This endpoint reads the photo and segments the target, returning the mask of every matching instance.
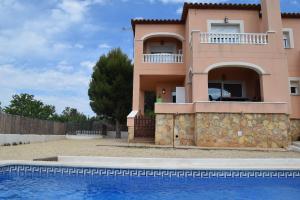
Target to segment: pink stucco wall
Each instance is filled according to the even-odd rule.
[[[246,109],[263,110],[276,113],[278,109],[285,112],[292,118],[296,118],[300,119],[300,96],[290,96],[288,78],[291,77],[300,77],[300,33],[300,19],[281,19],[278,0],[262,0],[262,17],[260,17],[259,12],[254,10],[227,10],[191,9],[189,10],[185,24],[136,24],[135,29],[134,54],[135,52],[134,67],[133,110],[140,110],[142,113],[143,101],[141,83],[144,84],[142,80],[145,76],[180,76],[185,78],[182,84],[186,89],[186,102],[188,103],[208,101],[208,67],[217,63],[248,63],[260,67],[264,72],[259,74],[262,99],[266,103],[258,104],[241,104],[232,102],[231,104],[218,104],[217,108],[221,107],[224,111],[230,108],[237,110]],[[204,44],[200,43],[200,32],[208,32],[208,20],[222,20],[225,16],[232,20],[242,20],[244,24],[244,33],[264,33],[268,32],[268,45],[230,45]],[[183,37],[182,43],[184,59],[184,63],[176,64],[165,64],[143,63],[142,58],[143,51],[145,48],[143,38],[152,33],[174,33]],[[295,49],[284,49],[282,42],[282,28],[293,28]],[[160,112],[171,112],[172,107],[158,105],[157,108]],[[167,78],[164,82],[158,81],[155,87],[157,91],[161,90],[162,85],[167,84]],[[186,111],[187,112],[191,111],[191,104],[180,107],[180,112]],[[188,75],[191,68],[193,73],[191,84]],[[170,87],[174,87],[178,83],[170,82]],[[250,67],[249,66],[234,66],[232,67]],[[166,100],[170,101],[170,95]],[[206,107],[198,106],[198,109]],[[163,37],[159,35],[156,37]]]

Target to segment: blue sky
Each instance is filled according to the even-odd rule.
[[[89,101],[87,93],[90,78],[93,66],[100,56],[115,47],[120,47],[132,58],[132,52],[133,36],[131,31],[130,18],[180,18],[182,5],[184,1],[180,0],[0,0],[0,100],[4,106],[8,104],[12,95],[24,92],[32,94],[45,103],[55,105],[59,113],[67,106],[75,107],[86,114],[92,116],[93,114],[89,106]],[[300,12],[300,0],[282,0],[282,10],[286,12]],[[219,2],[242,3],[258,3],[258,0],[203,0],[191,2]]]

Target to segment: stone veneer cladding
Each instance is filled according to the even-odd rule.
[[[197,146],[212,147],[247,147],[270,148],[279,148],[286,147],[290,144],[289,131],[289,123],[290,123],[288,115],[282,114],[245,114],[223,113],[196,113],[196,124],[195,128],[196,144]],[[242,136],[238,136],[238,131],[242,131]]]
[[[269,148],[278,148],[287,147],[290,143],[291,138],[290,133],[290,123],[289,116],[285,114],[251,114],[229,113],[198,113],[194,114],[181,114],[177,115],[169,114],[156,114],[156,126],[155,143],[162,145],[172,145],[174,136],[174,146],[187,145],[194,145],[202,147],[246,147]],[[300,136],[299,132],[300,126],[300,120],[292,120],[291,127],[293,138]],[[242,136],[238,136],[238,131],[242,131]]]
[[[162,145],[173,145],[173,139],[174,123],[174,119],[173,114],[156,114],[156,118],[155,135],[155,144]]]
[[[129,126],[128,129],[128,142],[133,142],[134,140],[134,127],[133,126]]]
[[[290,129],[291,137],[292,141],[300,141],[300,119],[291,119],[290,122]]]
[[[174,133],[175,141],[174,139],[175,146],[179,146],[183,145],[187,146],[191,146],[195,145],[194,131],[195,123],[194,125],[195,118],[193,114],[181,114],[175,116],[175,126]]]

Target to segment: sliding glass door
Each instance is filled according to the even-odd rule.
[[[208,89],[209,97],[210,101],[221,101],[224,99],[231,100],[229,99],[234,99],[243,98],[244,96],[243,83],[238,81],[210,81],[208,84]]]

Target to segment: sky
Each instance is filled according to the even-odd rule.
[[[23,93],[33,94],[35,98],[43,101],[44,103],[54,105],[59,113],[67,106],[76,108],[87,115],[93,116],[94,114],[89,105],[89,99],[87,93],[93,66],[101,56],[113,48],[120,47],[131,59],[133,55],[133,36],[130,22],[131,18],[170,18],[179,19],[181,15],[183,0],[0,0],[0,100],[2,107],[8,105],[12,95]],[[300,12],[300,0],[281,0],[282,12]],[[259,0],[205,0],[199,1],[193,0],[188,2],[259,3]]]

